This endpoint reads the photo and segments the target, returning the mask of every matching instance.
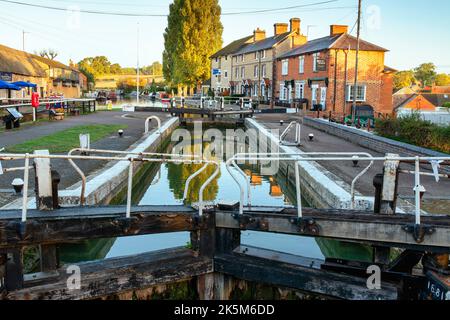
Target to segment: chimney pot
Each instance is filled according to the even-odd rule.
[[[278,23],[274,24],[274,35],[276,36],[287,32],[289,27],[290,26],[286,23]]]
[[[347,34],[348,32],[348,26],[346,25],[331,25],[330,28],[330,36],[334,36],[343,34]]]
[[[258,28],[255,30],[254,31],[254,36],[253,41],[256,42],[262,40],[264,40],[266,37],[266,31],[264,30],[262,30]]]
[[[290,19],[290,30],[291,32],[295,31],[299,33],[300,35],[300,30],[301,20],[298,18],[294,18]]]

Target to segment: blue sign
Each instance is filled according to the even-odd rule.
[[[12,73],[4,72],[0,72],[0,80],[5,81],[12,81]]]
[[[221,75],[221,70],[219,69],[213,69],[213,75]]]

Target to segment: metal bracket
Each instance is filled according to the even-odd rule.
[[[244,214],[233,214],[233,218],[239,222],[239,225],[241,229],[254,229],[260,231],[268,231],[269,227],[268,222],[265,222],[260,219],[256,219],[250,215]]]
[[[424,240],[426,235],[430,235],[434,233],[436,231],[435,228],[423,225],[413,224],[415,225],[407,225],[402,228],[405,232],[412,234],[414,238],[417,243],[422,243]]]
[[[302,234],[309,235],[319,235],[320,230],[320,226],[318,225],[314,219],[308,218],[293,218],[289,221],[298,227],[298,231]]]
[[[119,226],[123,231],[126,234],[132,233],[133,231],[133,226],[135,226],[139,220],[138,217],[132,217],[128,218],[126,217],[122,217],[117,219],[114,221],[114,224]]]

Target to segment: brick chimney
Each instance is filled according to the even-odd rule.
[[[262,30],[258,28],[255,31],[254,29],[254,34],[253,41],[256,42],[262,40],[264,40],[266,37],[266,31],[264,30]]]
[[[289,27],[287,23],[277,23],[275,24],[274,25],[274,35],[276,36],[287,32]]]
[[[298,18],[293,18],[291,19],[290,20],[290,30],[291,32],[295,31],[300,34],[300,28],[301,20]]]
[[[344,25],[331,25],[330,28],[330,36],[334,36],[348,33],[348,26]]]

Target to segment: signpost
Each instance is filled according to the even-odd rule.
[[[6,72],[0,72],[0,80],[3,81],[12,81],[12,73]]]
[[[326,71],[326,59],[317,59],[316,64],[316,70],[319,71]]]
[[[216,75],[221,75],[221,70],[219,69],[213,69],[213,75],[218,76]]]

